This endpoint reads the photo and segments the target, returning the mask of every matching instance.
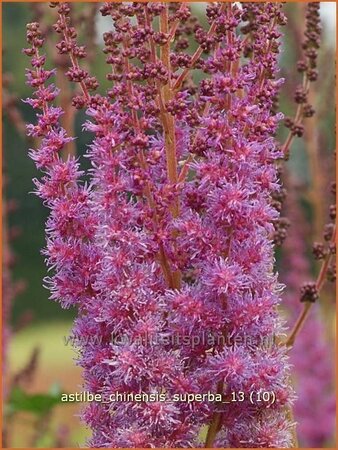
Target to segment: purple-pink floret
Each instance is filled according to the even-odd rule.
[[[216,417],[221,416],[215,447],[290,447],[292,438],[289,411],[293,396],[289,381],[289,370],[286,351],[275,343],[274,337],[284,331],[277,311],[281,289],[274,271],[273,222],[279,216],[272,204],[271,193],[279,188],[275,163],[280,154],[274,138],[280,116],[272,113],[273,101],[281,83],[277,78],[278,28],[285,20],[279,4],[244,4],[242,10],[235,4],[225,7],[215,3],[208,6],[209,21],[216,23],[216,42],[208,37],[212,52],[198,64],[208,78],[200,82],[195,96],[184,83],[168,106],[174,121],[176,155],[181,174],[188,168],[187,174],[174,183],[168,177],[163,125],[156,97],[157,82],[165,86],[169,76],[161,61],[151,62],[152,52],[148,49],[150,29],[144,24],[162,12],[166,4],[108,4],[103,7],[104,14],[112,16],[116,30],[105,36],[109,64],[123,64],[127,51],[122,48],[125,39],[142,63],[126,72],[112,72],[113,87],[106,96],[91,96],[84,130],[95,134],[86,156],[92,161],[88,186],[80,180],[83,174],[75,157],[63,160],[59,154],[70,139],[59,125],[60,109],[51,104],[58,92],[53,85],[45,85],[55,72],[44,68],[39,50],[43,42],[37,24],[30,24],[29,41],[33,48],[25,51],[32,57],[33,70],[28,72],[27,81],[36,90],[31,105],[40,109],[36,124],[28,127],[29,135],[42,138],[39,149],[30,153],[38,168],[44,172],[43,178],[35,181],[37,193],[51,210],[47,223],[46,263],[53,271],[45,281],[53,299],[60,301],[63,307],[77,306],[79,312],[72,332],[79,347],[79,363],[83,369],[84,390],[101,394],[107,402],[90,403],[82,417],[94,432],[88,445],[95,447],[130,448],[137,447],[202,447],[203,431]],[[219,392],[226,398],[239,391],[245,394],[244,402],[228,403],[169,401],[176,394]],[[165,393],[167,401],[112,401],[112,395],[123,392],[133,394]],[[236,30],[247,17],[255,18],[251,41],[251,57],[241,61],[247,41]],[[250,400],[250,392],[274,392],[276,401],[272,404]],[[172,57],[173,66],[187,63],[178,53]],[[176,14],[183,20],[190,15],[183,7]],[[155,33],[150,41],[161,41],[165,37]],[[128,16],[136,15],[139,23],[135,25]],[[206,37],[200,27],[201,43]]]

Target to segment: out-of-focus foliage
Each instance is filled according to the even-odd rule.
[[[9,414],[25,411],[30,412],[39,416],[49,413],[53,408],[55,406],[61,402],[60,398],[61,392],[58,387],[57,389],[53,388],[50,392],[46,393],[30,394],[25,391],[19,387],[15,386],[10,394],[8,402],[6,406]]]

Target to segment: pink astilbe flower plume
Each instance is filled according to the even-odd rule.
[[[105,52],[111,71],[107,77],[112,83],[105,95],[92,94],[99,84],[79,63],[86,51],[76,43],[76,33],[71,25],[69,4],[57,5],[58,20],[54,28],[62,36],[57,50],[70,56],[69,80],[78,83],[83,92],[72,100],[75,108],[85,107],[88,118],[82,128],[94,136],[86,154],[92,164],[88,187],[80,180],[83,174],[74,156],[62,161],[58,154],[69,138],[58,124],[62,111],[50,104],[57,91],[45,85],[55,72],[44,68],[40,52],[43,41],[37,23],[28,25],[28,41],[32,46],[24,51],[32,58],[33,70],[28,72],[28,83],[35,88],[35,100],[27,100],[36,108],[40,108],[37,124],[29,126],[28,133],[42,137],[41,147],[31,155],[45,175],[36,185],[38,194],[51,210],[47,225],[46,259],[53,272],[46,281],[52,297],[66,307],[77,306],[79,313],[72,332],[79,347],[79,363],[84,370],[84,389],[103,396],[106,402],[89,404],[82,416],[94,433],[88,444],[94,447],[201,447],[200,432],[207,425],[206,447],[290,447],[293,425],[289,419],[292,399],[286,351],[275,343],[274,337],[284,332],[277,311],[281,289],[275,273],[272,238],[278,214],[270,195],[279,189],[275,160],[282,157],[274,138],[281,115],[273,113],[273,99],[283,81],[277,78],[279,26],[286,22],[279,4],[249,4],[213,3],[207,6],[208,31],[199,24],[186,4],[144,3],[105,3],[100,12],[113,20],[113,30],[104,34]],[[187,402],[176,394],[218,393],[225,399],[240,389],[245,397],[241,403]],[[119,393],[165,395],[166,400],[119,401],[113,397]],[[250,400],[250,393],[259,391],[273,391],[277,396],[273,404]],[[188,45],[191,34],[198,43],[193,53]],[[252,25],[244,31],[238,34],[240,26],[247,20]],[[194,72],[202,79],[194,84]]]

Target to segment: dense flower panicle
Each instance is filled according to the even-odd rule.
[[[294,410],[295,418],[298,422],[298,433],[301,446],[322,447],[328,444],[333,437],[335,420],[334,374],[331,355],[328,350],[326,334],[319,305],[314,305],[314,310],[305,325],[303,331],[299,336],[297,342],[291,352],[291,362],[294,367],[294,377],[297,394]],[[304,235],[305,224],[302,210],[293,191],[290,187],[285,207],[292,223],[289,234],[284,246],[285,256],[285,266],[283,282],[289,287],[284,299],[286,308],[291,320],[295,320],[300,312],[303,305],[299,302],[299,286],[309,279],[310,267],[306,255],[307,250]]]
[[[28,40],[32,46],[24,52],[33,57],[33,71],[28,72],[28,82],[36,91],[32,106],[43,110],[28,132],[43,138],[39,150],[30,152],[37,165],[46,175],[36,183],[37,192],[51,210],[47,225],[46,262],[55,274],[45,280],[53,298],[66,307],[77,304],[79,311],[72,334],[79,344],[79,363],[84,369],[84,388],[108,398],[119,392],[134,394],[164,393],[168,402],[111,401],[89,405],[82,417],[94,432],[89,445],[96,447],[188,447],[200,445],[198,436],[202,427],[220,417],[218,440],[210,445],[237,447],[289,447],[292,427],[287,412],[293,398],[286,355],[274,342],[274,336],[282,333],[283,328],[277,312],[281,288],[275,275],[272,239],[278,212],[273,204],[272,193],[280,189],[274,161],[282,156],[274,137],[281,116],[273,111],[273,100],[282,82],[277,76],[279,25],[286,23],[280,4],[209,4],[206,11],[209,31],[201,26],[185,4],[106,3],[100,11],[113,20],[113,30],[104,34],[105,54],[112,71],[106,77],[113,82],[106,96],[88,93],[96,84],[79,63],[86,50],[75,43],[76,34],[70,23],[69,4],[58,5],[59,18],[55,28],[61,36],[58,52],[70,54],[71,64],[66,76],[81,85],[83,95],[73,100],[75,107],[87,106],[88,119],[82,127],[95,136],[86,153],[92,164],[89,187],[80,181],[82,172],[76,159],[60,160],[59,152],[69,139],[57,123],[62,111],[49,103],[57,96],[57,90],[46,83],[54,72],[45,70],[39,51],[43,43],[37,23],[28,26]],[[174,394],[217,392],[226,398],[234,390],[242,390],[247,398],[240,404],[220,404],[209,402],[169,401]],[[262,402],[249,403],[250,391],[275,391],[277,401],[268,407]],[[246,38],[236,32],[243,20],[249,22]],[[188,45],[191,34],[199,47],[193,54]],[[198,74],[203,80],[195,86],[193,73]],[[152,28],[156,19],[160,23],[159,31]],[[270,339],[270,345],[262,346],[263,339]]]
[[[32,107],[40,109],[41,113],[37,114],[37,125],[28,125],[28,135],[41,138],[40,147],[36,150],[31,150],[30,155],[35,162],[38,168],[44,172],[42,180],[34,180],[36,187],[36,192],[51,210],[51,214],[47,224],[47,246],[46,253],[49,257],[50,265],[57,268],[57,273],[46,281],[52,293],[52,298],[61,299],[64,306],[68,306],[77,302],[78,296],[83,295],[83,285],[80,271],[87,260],[82,250],[85,246],[83,240],[90,230],[93,216],[90,212],[88,190],[84,185],[79,184],[79,179],[83,173],[79,170],[79,163],[72,156],[65,161],[61,159],[60,153],[66,144],[72,140],[59,125],[59,119],[62,113],[61,108],[53,106],[51,102],[55,100],[60,91],[52,84],[45,84],[54,74],[55,70],[45,70],[44,65],[45,59],[41,60],[40,51],[44,41],[37,23],[32,23],[27,26],[28,41],[31,47],[23,51],[32,57],[32,64],[35,69],[27,72],[27,83],[35,88],[34,97],[26,100]],[[67,253],[68,248],[68,259],[72,261],[71,267],[65,263],[65,258],[61,256]],[[76,248],[80,248],[80,252],[76,252]],[[91,249],[88,256],[92,253],[93,249]],[[82,258],[81,264],[78,262]]]

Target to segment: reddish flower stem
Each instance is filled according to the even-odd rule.
[[[285,156],[288,153],[291,146],[295,137],[292,132],[293,131],[290,131],[282,147],[282,151]],[[296,111],[295,115],[294,120],[295,125],[298,125],[302,123],[302,116],[304,104],[299,104]],[[305,90],[306,93],[308,93],[310,85],[310,81],[309,81],[307,76],[305,72],[304,74],[303,81],[303,86]]]
[[[312,307],[313,303],[309,302],[305,302],[303,309],[299,315],[293,328],[283,345],[289,347],[293,346],[297,336],[301,330],[307,318]],[[325,281],[327,270],[329,266],[330,261],[333,255],[329,253],[326,257],[323,262],[319,273],[316,282],[316,287],[319,293],[321,290]],[[335,242],[336,232],[336,228],[335,226],[331,240],[331,244]]]
[[[213,446],[214,441],[219,430],[221,418],[221,412],[214,412],[213,417],[208,430],[205,444],[204,448],[212,448]],[[218,383],[217,390],[217,394],[223,394],[224,382],[223,380]]]
[[[70,49],[69,55],[73,68],[77,69],[81,69],[79,64],[78,59],[75,55],[72,49],[71,41],[69,31],[69,29],[66,18],[64,14],[59,14],[60,20],[64,28],[63,33],[66,43],[70,45]],[[87,102],[89,101],[91,97],[89,92],[84,82],[85,81],[82,81],[79,83],[84,96]]]
[[[162,117],[164,120],[163,124],[165,149],[166,154],[168,179],[171,184],[176,185],[178,181],[177,169],[178,165],[177,161],[175,127],[175,118],[169,113],[162,110]],[[170,39],[161,47],[160,54],[161,61],[168,71],[168,79],[167,84],[163,86],[162,90],[159,90],[159,96],[163,95],[163,100],[165,104],[172,100],[173,95],[171,87],[171,75],[170,52]],[[160,16],[160,30],[167,35],[169,32],[169,7],[167,3]],[[177,218],[180,213],[179,197],[176,195],[171,211],[173,217]],[[174,288],[179,289],[181,286],[181,274],[178,270],[173,273]]]

